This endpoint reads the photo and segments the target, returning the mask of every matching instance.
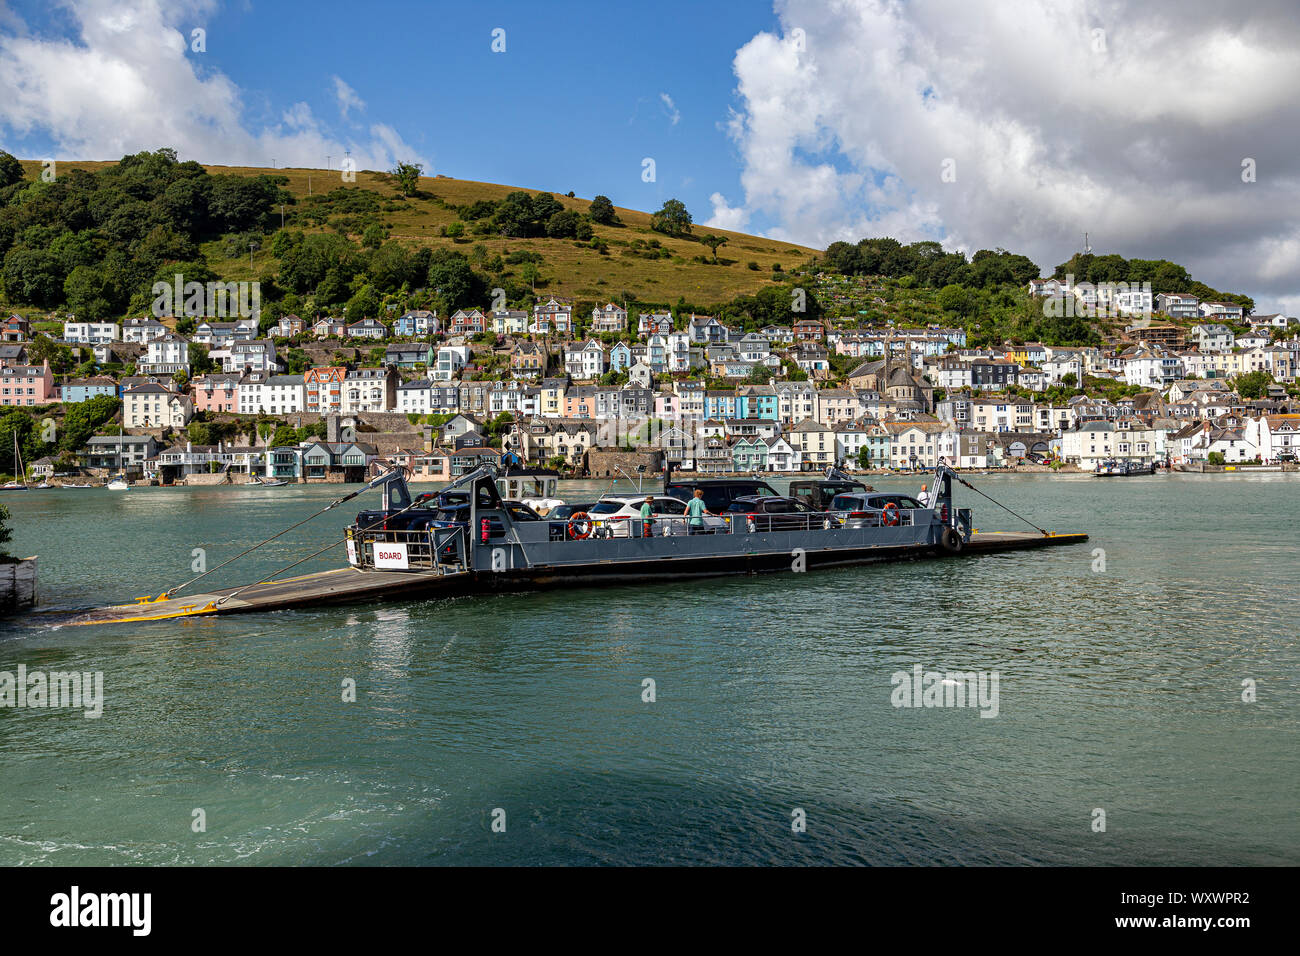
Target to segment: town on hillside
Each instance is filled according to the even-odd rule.
[[[508,452],[576,477],[613,475],[640,466],[709,474],[820,471],[830,467],[860,471],[1033,467],[1091,471],[1109,461],[1171,466],[1292,465],[1300,446],[1296,370],[1300,354],[1300,322],[1285,315],[1252,315],[1242,306],[1179,294],[1141,292],[1098,303],[1096,288],[1039,278],[1027,290],[1036,299],[1105,308],[1131,319],[1099,346],[1054,347],[1028,341],[971,349],[963,328],[801,317],[746,333],[712,316],[673,311],[632,314],[612,301],[576,317],[572,300],[541,294],[530,312],[512,309],[411,310],[382,319],[284,316],[261,333],[257,318],[188,321],[184,335],[172,316],[89,322],[62,315],[62,334],[32,331],[30,318],[12,314],[0,329],[0,430],[19,434],[28,478],[54,482],[114,476],[151,483],[238,483],[259,477],[301,482],[360,481],[376,461],[408,469],[413,481],[448,481]],[[101,369],[93,375],[55,374],[49,355],[65,348],[78,367]],[[0,435],[0,470],[16,472],[10,435]]]

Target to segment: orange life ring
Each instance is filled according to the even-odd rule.
[[[888,502],[882,510],[882,523],[887,526],[897,526],[900,521],[900,516],[898,506],[892,502]]]
[[[593,524],[589,516],[586,512],[577,512],[569,517],[566,530],[570,539],[577,540],[586,539],[591,533]],[[579,522],[583,525],[580,531],[575,524]]]

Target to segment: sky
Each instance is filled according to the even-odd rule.
[[[1300,25],[1293,0],[809,0],[689,2],[461,2],[205,0],[0,0],[0,147],[27,159],[110,159],[163,145],[208,164],[333,167],[347,155],[362,169],[387,169],[399,161],[421,162],[430,173],[613,200],[616,205],[652,211],[669,198],[681,198],[699,223],[823,247],[833,241],[888,235],[907,242],[930,238],[966,252],[999,247],[1028,255],[1048,274],[1089,240],[1093,252],[1178,261],[1211,287],[1253,295],[1259,312],[1300,313]]]

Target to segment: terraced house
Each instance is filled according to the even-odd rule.
[[[6,365],[0,368],[0,406],[35,406],[48,404],[57,400],[53,378],[48,361],[39,366],[29,365]]]

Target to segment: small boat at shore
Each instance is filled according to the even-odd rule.
[[[1122,477],[1140,475],[1152,475],[1156,473],[1156,465],[1152,463],[1147,463],[1131,460],[1120,461],[1114,460],[1109,460],[1098,463],[1094,472],[1095,477]]]
[[[254,475],[247,484],[256,487],[279,487],[286,486],[289,482],[278,479],[266,479],[260,476]]]
[[[8,491],[29,490],[26,481],[25,467],[23,464],[19,447],[17,429],[13,433],[13,447],[15,470],[15,479],[0,486],[0,490]]]

